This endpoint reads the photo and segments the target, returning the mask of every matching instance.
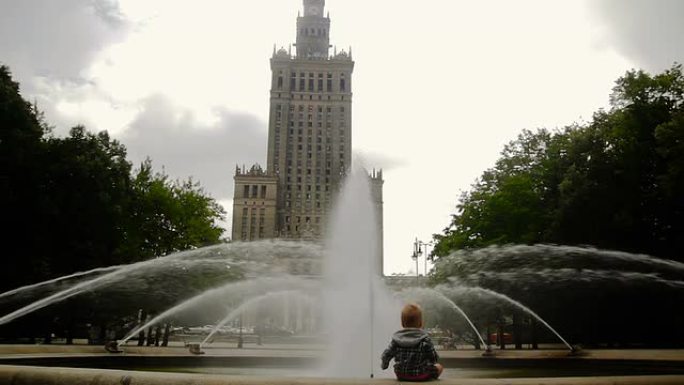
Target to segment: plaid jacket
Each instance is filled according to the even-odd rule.
[[[434,370],[434,364],[438,362],[439,357],[427,333],[423,329],[408,328],[396,332],[393,336],[389,346],[382,354],[382,370],[387,369],[391,359],[395,360],[394,369],[395,373],[401,375],[415,376],[430,373]]]

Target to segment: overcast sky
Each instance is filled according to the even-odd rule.
[[[340,49],[352,46],[355,61],[353,135],[353,148],[373,166],[385,169],[385,273],[415,271],[410,255],[415,236],[425,241],[448,225],[459,195],[487,168],[492,166],[503,146],[525,128],[555,128],[590,119],[593,112],[606,106],[614,80],[632,67],[658,72],[684,60],[684,1],[676,0],[424,0],[417,2],[390,0],[327,0],[332,21],[331,42]],[[192,0],[0,0],[0,62],[10,66],[25,98],[36,100],[60,135],[71,126],[84,123],[92,131],[107,130],[126,145],[135,163],[150,155],[155,165],[177,178],[195,177],[225,206],[230,224],[235,164],[265,163],[270,78],[269,59],[275,44],[286,47],[295,40],[295,22],[302,0]]]

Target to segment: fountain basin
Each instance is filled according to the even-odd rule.
[[[174,373],[161,373],[113,370],[19,366],[0,365],[0,383],[11,385],[52,385],[87,384],[110,385],[198,385],[202,384],[221,385],[303,385],[324,384],[328,385],[377,384],[397,384],[395,379],[359,379],[285,378],[254,376],[229,376]],[[478,379],[446,378],[438,382],[447,385],[500,385],[504,383],[514,385],[613,385],[617,384],[632,385],[679,385],[684,383],[684,375],[660,375],[656,376],[565,377],[561,378],[523,378],[502,380],[498,379]]]
[[[217,354],[208,348],[207,354],[202,356],[188,354],[156,355],[153,349],[146,354],[75,354],[15,355],[0,357],[0,373],[14,373],[18,376],[37,376],[42,379],[42,373],[56,371],[75,378],[84,378],[98,373],[109,376],[118,376],[118,385],[125,376],[148,379],[174,379],[170,384],[182,384],[194,377],[193,383],[203,384],[205,376],[219,376],[206,383],[215,384],[229,384],[236,376],[256,383],[265,378],[281,378],[283,385],[323,377],[317,368],[319,364],[316,352],[273,351],[242,349],[231,354]],[[664,378],[676,378],[679,384],[684,383],[684,356],[671,351],[652,351],[648,360],[649,352],[611,351],[607,352],[595,351],[579,357],[569,357],[564,350],[538,351],[494,351],[494,357],[480,357],[481,351],[471,351],[443,352],[440,362],[446,367],[444,381],[453,381],[462,384],[464,380],[490,381],[473,383],[501,383],[502,379],[515,379],[515,384],[523,378],[534,378],[536,382],[519,382],[540,384],[549,383],[583,384],[589,378],[600,380],[591,384],[605,383],[618,384],[657,383]],[[325,384],[340,383],[349,383],[349,380],[325,380]],[[389,376],[392,372],[378,370],[375,377]],[[48,382],[14,382],[28,385]],[[546,380],[562,378],[564,382],[550,382]],[[3,382],[0,375],[0,383],[14,384],[12,382]],[[110,382],[96,382],[101,385]],[[76,383],[91,383],[80,381]]]

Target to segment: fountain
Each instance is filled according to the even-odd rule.
[[[199,319],[211,322],[210,330],[197,341],[186,342],[189,351],[203,361],[231,365],[238,360],[233,355],[217,355],[214,340],[226,325],[246,315],[266,312],[267,318],[288,319],[289,303],[300,303],[315,324],[322,350],[313,349],[314,357],[321,357],[318,369],[296,371],[298,376],[304,375],[359,379],[391,376],[390,372],[378,372],[380,354],[399,325],[399,313],[403,301],[412,300],[428,308],[432,302],[444,305],[451,311],[450,317],[463,318],[486,352],[492,353],[468,307],[462,306],[462,299],[472,296],[483,298],[481,306],[486,307],[501,301],[529,315],[548,328],[572,352],[576,351],[557,330],[528,306],[491,286],[504,287],[537,284],[551,280],[577,282],[588,279],[638,280],[664,286],[673,290],[682,288],[684,265],[632,254],[556,246],[514,246],[457,252],[438,261],[437,268],[450,277],[434,288],[406,288],[393,295],[377,269],[379,246],[367,177],[364,172],[355,172],[347,181],[341,193],[325,247],[310,243],[275,241],[224,244],[175,254],[135,264],[94,269],[13,290],[0,295],[3,302],[52,289],[52,293],[0,317],[0,326],[87,294],[102,293],[104,297],[126,298],[128,308],[137,308],[137,302],[160,296],[171,297],[166,308],[130,327],[121,339],[107,343],[105,349],[112,354],[109,359],[134,360],[136,355],[121,351],[137,348],[126,345],[130,340],[156,325],[173,320],[191,320],[201,326]],[[174,288],[183,277],[195,274],[203,276],[209,272],[220,272],[218,280],[210,290],[191,291]],[[445,362],[458,366],[476,363],[480,365],[502,365],[502,358],[446,358]],[[262,365],[277,362],[297,367],[313,357],[303,357],[299,360],[287,361],[282,357],[265,357]],[[525,374],[535,372],[529,365],[542,365],[541,361],[527,362]],[[53,356],[40,363],[47,365],[63,362]],[[161,358],[155,362],[162,367],[175,359]],[[621,266],[618,273],[608,274],[610,266]]]
[[[417,289],[409,289],[400,293],[400,297],[407,302],[415,302],[423,305],[425,301],[436,300],[443,301],[449,304],[449,306],[455,310],[465,319],[472,330],[481,343],[481,346],[485,346],[485,351],[484,355],[491,355],[492,352],[490,346],[485,342],[477,328],[461,307],[460,307],[453,301],[437,290],[422,288]]]

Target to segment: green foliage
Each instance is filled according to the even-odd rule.
[[[182,182],[169,180],[168,176],[162,173],[153,173],[152,163],[149,159],[141,164],[132,181],[135,198],[130,220],[137,231],[131,236],[133,243],[141,256],[159,256],[183,250],[200,247],[216,243],[224,230],[216,224],[224,216],[224,209],[212,199],[206,195],[197,182],[190,180]]]
[[[0,234],[4,270],[0,274],[0,289],[7,289],[71,273],[114,264],[124,264],[219,242],[223,230],[215,224],[223,215],[223,209],[193,181],[169,181],[167,176],[152,171],[150,161],[145,162],[134,176],[124,146],[104,132],[93,134],[81,126],[74,127],[66,138],[48,136],[49,128],[36,108],[21,97],[18,84],[12,80],[8,69],[2,65],[0,69],[0,209],[8,229]]]
[[[684,231],[684,80],[681,65],[677,64],[662,74],[650,75],[642,71],[630,71],[617,81],[611,97],[612,110],[597,112],[590,123],[568,127],[552,133],[544,129],[534,132],[526,130],[504,148],[500,158],[492,169],[485,171],[468,192],[462,195],[449,228],[434,237],[438,242],[434,252],[436,256],[446,255],[454,249],[475,248],[496,244],[510,244],[555,243],[573,245],[589,244],[599,247],[651,254],[672,259],[684,259],[684,241],[680,236]]]

